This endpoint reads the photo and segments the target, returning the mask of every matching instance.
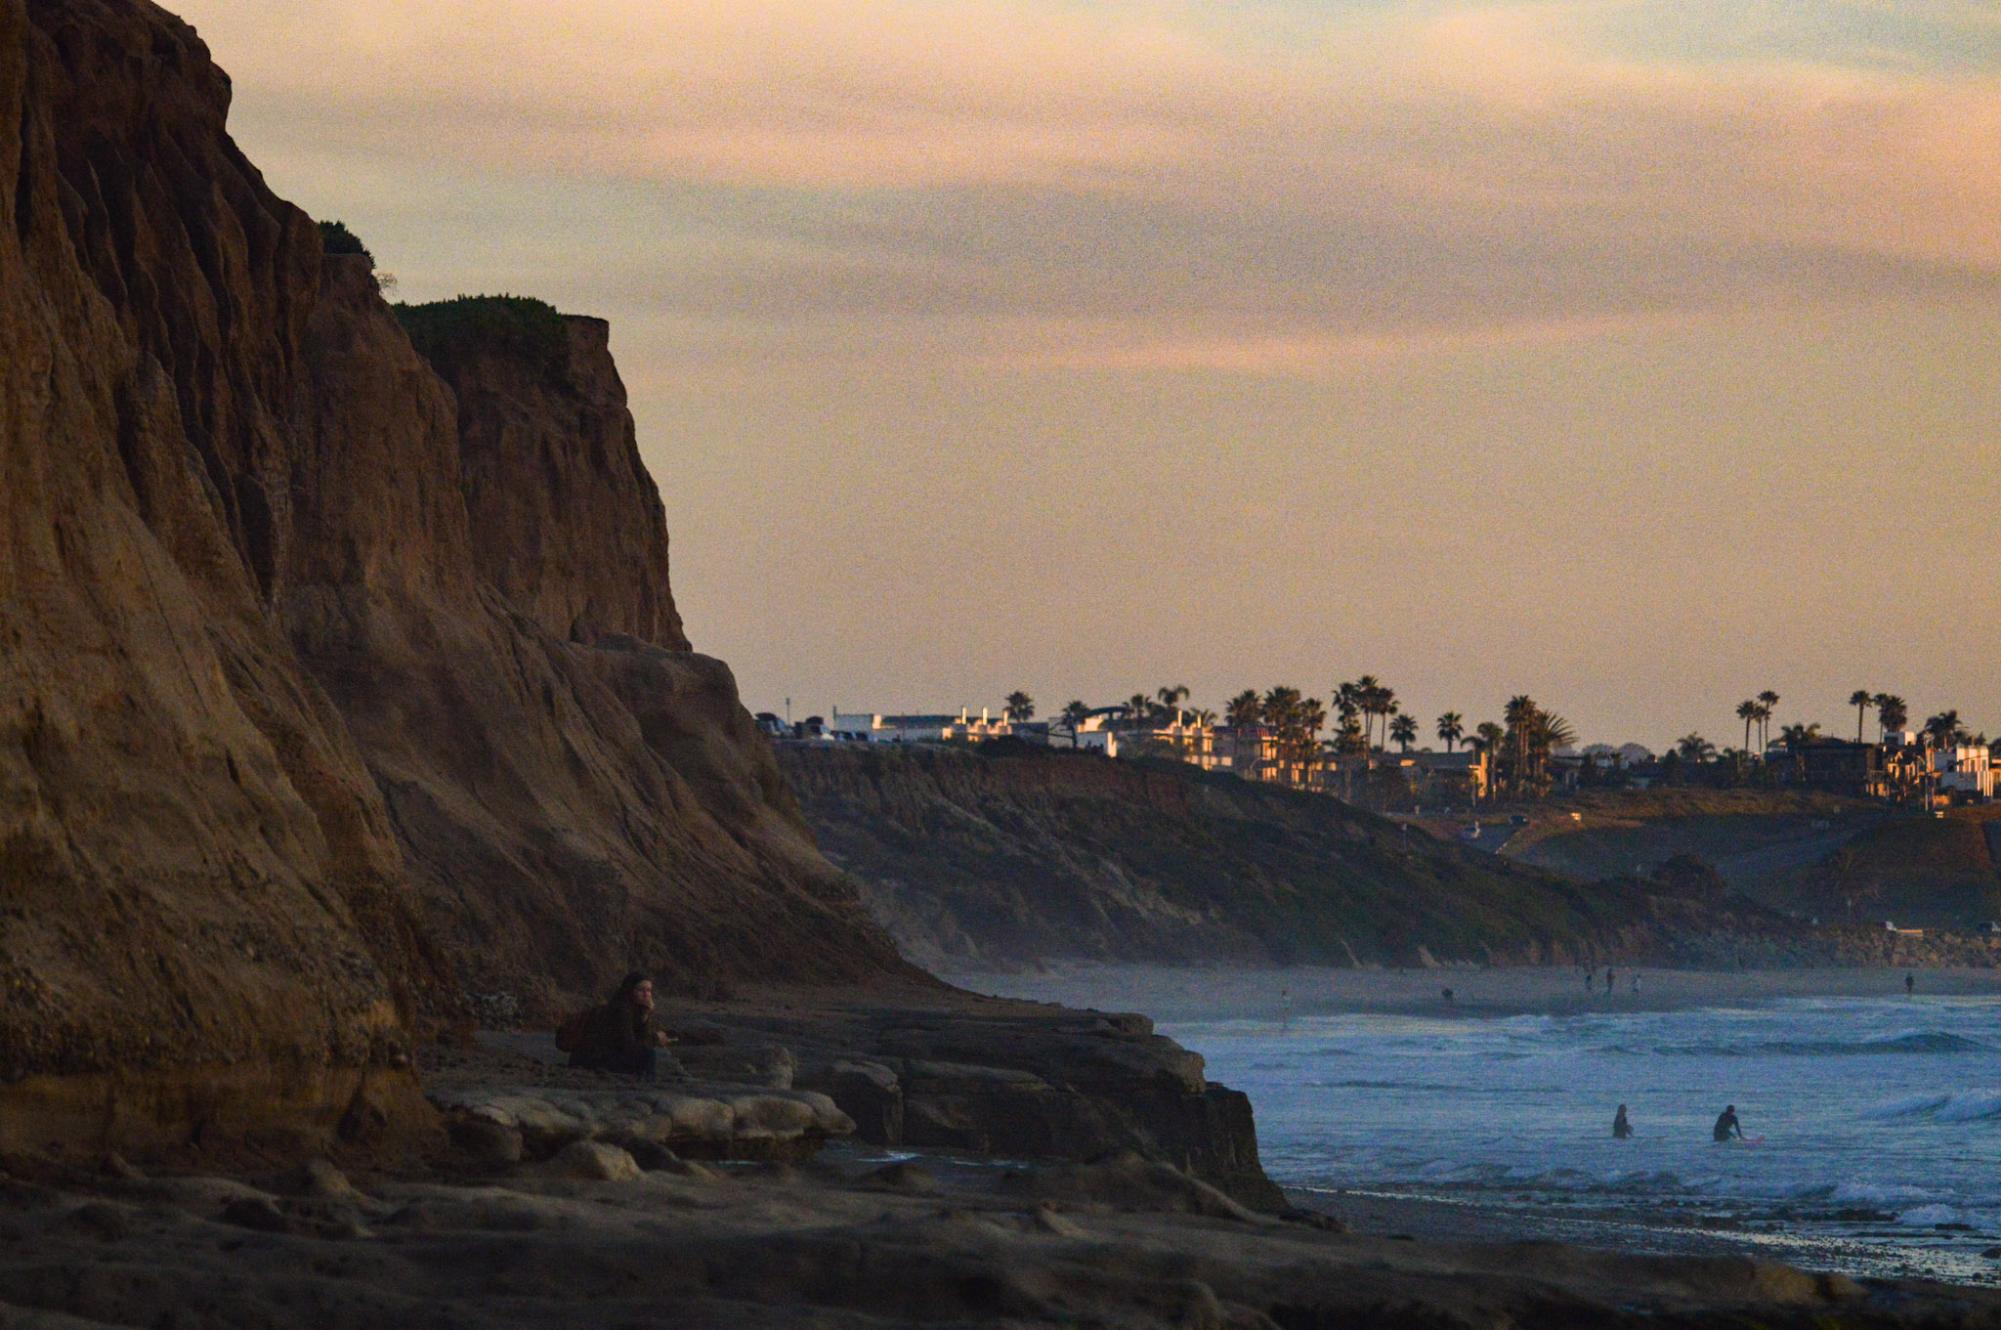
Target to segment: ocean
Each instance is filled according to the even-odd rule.
[[[1275,1181],[1341,1208],[1341,1197],[1400,1198],[1475,1208],[1492,1216],[1492,1229],[1648,1252],[1746,1247],[1798,1265],[1859,1275],[1916,1274],[1965,1282],[2001,1283],[2001,1261],[1981,1255],[2001,1240],[2001,996],[1790,998],[1739,1006],[1488,1017],[1370,1013],[1163,1021],[1161,1031],[1206,1056],[1210,1078],[1247,1092],[1254,1103],[1264,1164]],[[1711,1125],[1733,1103],[1752,1144],[1713,1144]],[[1618,1104],[1626,1103],[1635,1136],[1615,1141],[1610,1127]]]

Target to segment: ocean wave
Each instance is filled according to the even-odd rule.
[[[1931,1093],[1901,1097],[1865,1110],[1861,1115],[1867,1119],[1883,1121],[1924,1118],[1939,1122],[1963,1123],[2001,1118],[2001,1090],[1984,1089],[1973,1091]]]
[[[1873,1206],[1907,1205],[1930,1200],[1932,1193],[1922,1188],[1900,1184],[1844,1183],[1833,1189],[1827,1199],[1838,1205]]]
[[[1915,1031],[1902,1034],[1864,1040],[1777,1040],[1734,1042],[1701,1042],[1681,1044],[1658,1044],[1649,1046],[1611,1045],[1601,1051],[1619,1054],[1726,1057],[1795,1056],[1949,1055],[1996,1052],[1995,1046],[1978,1040],[1942,1031]]]
[[[1927,1204],[1898,1214],[1896,1223],[1904,1226],[1931,1227],[1947,1224],[1964,1224],[1968,1222],[1968,1215],[1958,1208],[1943,1204]]]
[[[1457,1084],[1367,1079],[1344,1079],[1340,1080],[1315,1080],[1302,1083],[1308,1088],[1329,1089],[1389,1090],[1434,1093],[1464,1093],[1477,1092],[1479,1087]]]

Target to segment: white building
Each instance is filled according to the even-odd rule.
[[[937,743],[959,741],[978,741],[1012,735],[1015,727],[1003,715],[997,716],[984,707],[976,718],[967,707],[956,714],[892,714],[843,712],[836,708],[825,728],[826,737],[834,741],[880,743]]]
[[[1995,794],[1996,775],[1989,748],[1984,745],[1956,745],[1933,750],[1930,755],[1931,769],[1937,776],[1937,787],[1940,793],[1950,797],[1972,798],[1984,801],[1991,800]]]
[[[1054,725],[1049,733],[1052,746],[1100,752],[1112,757],[1118,756],[1121,734],[1111,726],[1116,711],[1108,709],[1090,715],[1074,727],[1067,724]]]

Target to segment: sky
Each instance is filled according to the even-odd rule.
[[[1593,741],[1741,740],[1736,703],[1768,687],[1782,696],[1778,719],[1852,727],[1858,686],[2001,732],[2001,14],[1988,0],[865,0],[429,0],[181,0],[236,87],[230,128],[281,195],[356,229],[409,301],[508,290],[605,317],[673,536],[673,587],[696,648],[730,661],[754,710],[946,710],[1028,690],[1045,711],[1186,683],[1198,707],[1281,682],[1314,693],[1375,673],[1423,720],[1452,709],[1476,724],[1525,691]]]

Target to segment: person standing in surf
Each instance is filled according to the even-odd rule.
[[[1907,972],[1904,982],[1906,990],[1907,998],[1914,996],[1915,979],[1913,973]]]
[[[1716,1121],[1713,1131],[1713,1141],[1720,1143],[1729,1141],[1733,1135],[1738,1139],[1743,1139],[1744,1134],[1733,1105],[1726,1105],[1725,1109]]]
[[[1633,1130],[1629,1121],[1627,1106],[1622,1103],[1617,1108],[1611,1132],[1616,1139],[1622,1140],[1630,1138],[1633,1134]]]

